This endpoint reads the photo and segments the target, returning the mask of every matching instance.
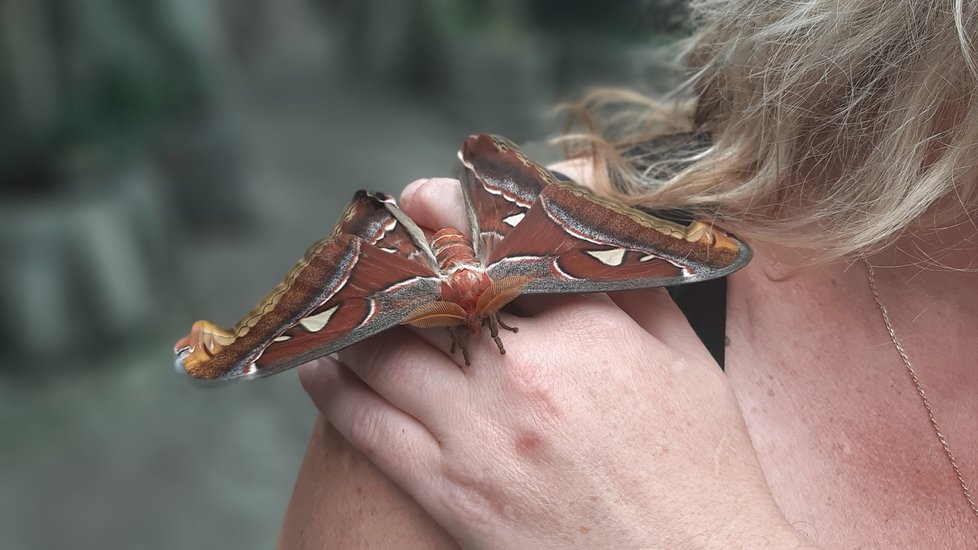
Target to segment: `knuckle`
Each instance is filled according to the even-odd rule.
[[[415,208],[421,204],[434,205],[440,204],[447,200],[455,199],[456,193],[461,200],[461,194],[458,180],[451,178],[428,178],[414,181],[406,188],[402,194],[402,202],[410,205]]]
[[[430,180],[430,178],[419,178],[412,181],[406,186],[402,192],[401,196],[402,200],[406,197],[410,196],[414,194]]]
[[[383,415],[376,408],[360,404],[353,407],[350,413],[351,424],[349,430],[351,443],[369,458],[375,458],[381,446],[381,442],[385,441],[386,426]]]
[[[440,506],[447,511],[461,523],[465,525],[478,526],[492,524],[496,519],[493,513],[493,499],[467,484],[455,483],[448,481],[444,490],[439,494],[442,496]]]
[[[557,320],[559,329],[564,336],[568,337],[575,343],[587,343],[589,348],[595,345],[601,346],[615,341],[624,328],[620,316],[616,315],[610,308],[598,307],[580,307],[564,309]]]
[[[464,201],[458,180],[450,178],[431,178],[409,186],[402,195],[402,205],[406,212],[414,218],[416,222],[424,226],[435,227],[454,227],[460,229],[464,229],[465,218],[463,205]]]
[[[401,329],[395,328],[356,344],[340,352],[340,357],[343,362],[354,369],[367,383],[372,385],[378,378],[396,375],[399,369],[386,368],[391,365],[400,365],[412,360],[412,346],[408,346]]]
[[[441,473],[443,486],[439,492],[442,497],[441,506],[449,512],[462,523],[477,528],[487,528],[507,519],[515,519],[514,506],[506,503],[512,500],[494,477],[486,469],[462,468],[445,465]]]
[[[530,414],[526,417],[548,426],[557,421],[562,415],[557,396],[557,388],[558,384],[556,366],[545,360],[534,360],[528,356],[517,361],[513,361],[507,367],[503,383],[507,394],[512,396],[521,402],[521,409]]]

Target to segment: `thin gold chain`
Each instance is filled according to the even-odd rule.
[[[939,426],[932,407],[924,389],[908,356],[898,339],[887,311],[880,298],[876,283],[874,270],[869,261],[864,259],[868,272],[869,282],[875,302],[878,307],[892,343],[901,358],[927,413],[929,421],[957,478],[964,497],[974,515],[978,518],[978,508],[964,479],[957,462],[942,431]]]

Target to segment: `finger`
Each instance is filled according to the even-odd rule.
[[[552,312],[597,305],[605,306],[611,303],[605,293],[592,293],[588,294],[541,294],[521,295],[507,306],[507,311],[521,317],[532,317]]]
[[[352,444],[396,483],[406,489],[422,486],[431,475],[432,468],[439,463],[441,453],[439,443],[429,430],[415,418],[394,406],[369,388],[354,374],[341,363],[329,358],[323,358],[300,367],[299,377],[303,387],[326,419]]]
[[[609,297],[605,292],[584,294],[552,295],[536,295],[521,297],[518,306],[520,312],[527,316],[515,319],[521,330],[520,337],[532,340],[551,336],[569,338],[575,340],[586,339],[599,334],[619,334],[632,333],[639,337],[643,332]]]
[[[461,326],[457,327],[459,341],[456,342],[449,331],[443,328],[421,328],[409,326],[405,329],[415,337],[423,341],[430,347],[441,353],[444,357],[452,362],[454,371],[460,376],[464,376],[463,369],[468,366],[465,361],[463,349],[468,349],[471,358],[470,343],[474,341],[478,336],[470,334],[468,329]]]
[[[479,333],[474,334],[467,328],[463,326],[456,327],[457,341],[448,330],[411,328],[418,338],[425,340],[431,346],[439,350],[457,365],[456,371],[468,379],[479,371],[471,369],[472,365],[495,359],[505,354],[508,349],[519,349],[521,338],[518,333],[527,327],[526,319],[500,312],[498,319],[499,324],[497,336],[493,339],[491,329],[488,325],[482,327]]]
[[[416,418],[431,429],[436,431],[440,426],[437,420],[444,419],[445,404],[458,402],[457,396],[465,392],[465,378],[456,364],[439,348],[433,346],[404,327],[396,327],[340,352],[340,360],[372,389],[395,406]]]
[[[460,185],[458,180],[450,178],[433,178],[414,181],[405,188],[401,195],[401,207],[415,222],[424,227],[436,230],[449,227],[457,229],[463,232],[467,231],[468,223],[465,204]]]
[[[683,313],[672,299],[665,287],[661,287],[608,293],[611,300],[637,324],[647,332],[674,349],[709,355],[704,346]]]
[[[643,331],[668,346],[704,357],[709,357],[709,353],[690,325],[685,316],[672,300],[664,287],[580,295],[541,295],[520,297],[516,306],[516,313],[529,316],[519,321],[535,330],[587,330],[589,326],[596,330],[623,330],[630,327]]]
[[[299,376],[303,386],[325,418],[347,441],[429,512],[445,517],[445,500],[441,482],[442,446],[438,439],[413,417],[395,407],[373,391],[343,364],[327,357],[300,367]]]
[[[660,287],[613,292],[608,294],[614,303],[632,318],[635,322],[649,333],[660,337],[664,335],[676,333],[681,336],[693,333],[683,314],[669,295],[665,288]]]

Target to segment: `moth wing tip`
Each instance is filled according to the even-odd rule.
[[[185,350],[176,355],[173,364],[174,369],[181,377],[189,380],[195,385],[203,387],[212,387],[224,385],[231,382],[254,379],[263,377],[259,370],[253,364],[247,366],[243,369],[232,371],[233,375],[227,372],[219,373],[215,376],[210,376],[208,369],[193,365],[186,362],[189,352]]]

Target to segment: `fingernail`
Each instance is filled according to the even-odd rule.
[[[401,200],[403,201],[407,197],[415,193],[417,190],[419,188],[425,184],[430,181],[430,178],[422,178],[413,181],[407,185],[404,189],[401,194]]]
[[[298,368],[298,376],[301,384],[306,392],[309,393],[316,380],[325,374],[328,374],[330,368],[335,367],[337,361],[330,357],[322,357],[304,364]]]

